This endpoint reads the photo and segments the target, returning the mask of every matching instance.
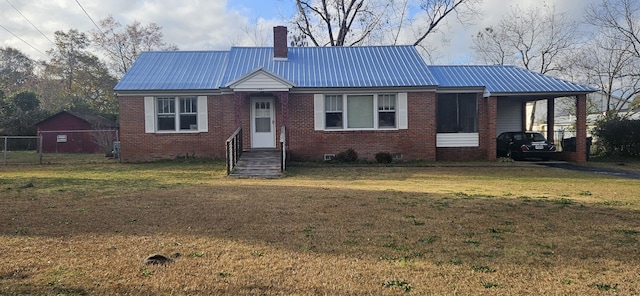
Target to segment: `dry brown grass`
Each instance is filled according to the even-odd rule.
[[[373,295],[423,294],[585,295],[640,294],[640,210],[638,181],[573,172],[520,163],[499,165],[481,163],[424,167],[342,167],[292,168],[287,178],[275,180],[227,179],[220,163],[191,164],[161,163],[132,165],[112,164],[0,167],[0,255],[0,295],[24,294],[241,295]],[[156,253],[168,255],[177,252],[183,255],[168,265],[143,265],[146,256]],[[35,187],[18,188],[30,181]]]

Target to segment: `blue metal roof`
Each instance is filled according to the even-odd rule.
[[[440,87],[484,87],[491,93],[497,94],[504,93],[549,93],[553,92],[558,93],[586,93],[596,91],[596,89],[586,86],[566,81],[530,71],[515,66],[493,65],[495,66],[428,66],[429,70],[435,77],[438,82]]]
[[[368,46],[364,47],[289,47],[287,60],[274,60],[272,47],[234,47],[227,51],[177,51],[143,52],[130,69],[115,87],[115,91],[131,91],[214,90],[226,87],[230,83],[261,68],[288,81],[297,88],[420,87],[485,87],[490,93],[589,93],[596,89],[536,73],[512,66],[427,66],[413,46]]]
[[[297,87],[319,88],[330,87],[379,87],[402,86],[434,86],[438,84],[427,69],[426,65],[413,46],[369,46],[365,47],[293,47],[288,49],[288,57],[286,61],[273,60],[273,48],[248,48],[236,47],[231,49],[227,71],[223,81],[224,85],[236,79],[261,67],[289,81]]]
[[[298,88],[355,87],[436,86],[437,82],[429,72],[426,65],[413,46],[371,46],[369,47],[297,47],[289,48],[287,60],[281,61],[273,59],[273,48],[245,47],[233,47],[230,51],[198,52],[144,52],[115,87],[115,91],[134,90],[205,90],[218,89],[257,69],[262,68],[289,81]]]
[[[118,91],[127,90],[209,90],[218,89],[221,84],[221,79],[224,72],[228,55],[228,51],[162,51],[160,52],[143,52],[116,86],[114,90]]]

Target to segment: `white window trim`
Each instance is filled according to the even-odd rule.
[[[407,107],[407,93],[402,93],[382,92],[380,93],[345,93],[340,95],[342,95],[343,128],[326,128],[325,123],[325,118],[326,114],[325,109],[325,94],[314,94],[314,129],[320,131],[357,131],[361,130],[378,131],[383,131],[407,129],[408,128]],[[373,108],[374,120],[372,128],[348,128],[348,118],[347,97],[351,95],[368,95],[373,97]],[[395,106],[396,120],[395,127],[379,127],[379,123],[378,118],[379,114],[378,105],[378,95],[389,95],[394,94],[396,98]]]
[[[149,96],[144,98],[144,109],[145,133],[170,134],[180,134],[197,133],[208,132],[207,96],[196,96],[197,104],[197,116],[196,121],[198,126],[197,130],[163,130],[161,131],[157,130],[158,125],[157,122],[157,98],[175,98],[176,110],[175,116],[177,117],[181,116],[179,110],[180,98],[193,97],[193,96]]]

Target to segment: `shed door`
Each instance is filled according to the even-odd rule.
[[[275,133],[275,121],[274,98],[255,98],[251,100],[251,138],[252,148],[276,148],[275,141],[276,136]]]

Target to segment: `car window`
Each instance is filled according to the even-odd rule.
[[[546,141],[545,137],[541,134],[537,133],[533,133],[529,135],[531,136],[530,137],[531,141],[537,142]]]
[[[516,141],[520,141],[524,140],[524,138],[523,134],[514,134],[513,138],[515,142]]]

